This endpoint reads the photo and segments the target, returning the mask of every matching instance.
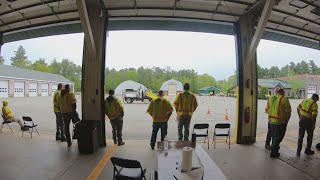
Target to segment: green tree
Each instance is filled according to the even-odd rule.
[[[312,60],[309,61],[310,73],[313,74],[320,74],[320,68],[315,64],[316,63]]]
[[[24,68],[28,68],[31,64],[31,63],[27,58],[25,49],[20,45],[17,50],[17,51],[13,52],[16,54],[10,59],[11,61],[11,65],[14,66]]]
[[[61,64],[55,59],[53,59],[49,66],[48,66],[51,72],[52,73],[56,74],[60,74],[61,72]]]
[[[266,87],[261,87],[259,93],[259,98],[262,99],[266,99],[268,94],[268,88]]]
[[[4,64],[5,60],[1,55],[0,58],[0,65]]]
[[[295,93],[300,90],[304,88],[305,86],[304,82],[303,81],[298,79],[294,77],[295,75],[295,74],[291,69],[289,81],[288,79],[289,84],[291,84],[291,92]]]
[[[43,58],[41,58],[37,60],[33,63],[32,64],[30,68],[37,71],[47,72],[51,72],[51,69],[50,68],[45,61],[45,59]]]

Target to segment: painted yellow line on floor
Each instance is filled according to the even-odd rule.
[[[98,176],[99,176],[106,164],[110,159],[112,156],[116,151],[118,146],[114,144],[105,154],[103,157],[96,166],[95,168],[87,178],[87,180],[96,180]]]

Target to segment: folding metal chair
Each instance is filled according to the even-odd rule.
[[[76,132],[75,133],[76,129],[76,125],[82,121],[79,121],[75,123],[74,122],[73,127],[72,138],[71,139],[73,142],[73,139],[77,139],[78,137],[75,136]]]
[[[215,149],[216,137],[216,136],[221,137],[227,137],[226,141],[225,139],[226,143],[228,143],[229,144],[229,148],[230,150],[230,124],[228,123],[219,123],[215,125],[213,139],[212,143],[214,143],[214,147]],[[223,128],[223,132],[218,131],[220,132],[215,131],[218,129],[222,130]],[[229,143],[228,142],[229,139]]]
[[[124,159],[116,157],[112,157],[111,160],[112,163],[114,167],[113,176],[113,180],[142,180],[142,179],[146,180],[145,176],[146,170],[147,169],[142,169],[142,167],[139,161],[135,160]]]
[[[205,139],[204,138],[204,143],[206,143],[207,138],[208,140],[208,150],[209,148],[209,138],[208,134],[209,124],[205,123],[201,124],[195,124],[193,128],[193,133],[195,133],[196,137],[204,137]]]
[[[3,122],[1,124],[1,132],[2,134],[2,130],[5,124],[6,125],[7,125],[11,131],[12,133],[13,131],[9,124],[12,123],[10,121],[6,121],[3,115],[1,113],[2,119],[3,117]]]
[[[39,136],[39,133],[36,127],[37,127],[36,123],[35,125],[34,122],[31,117],[24,116],[22,117],[24,122],[25,127],[28,127],[29,128],[28,132],[31,134],[31,139],[32,137],[33,130],[34,128]],[[22,131],[22,136],[23,138],[24,131]],[[30,130],[31,128],[31,132]]]

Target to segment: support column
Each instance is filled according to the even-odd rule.
[[[275,0],[264,0],[259,2],[249,11],[240,18],[235,24],[235,34],[237,62],[237,66],[238,80],[239,91],[237,99],[238,104],[237,129],[237,144],[250,144],[256,142],[257,114],[258,85],[257,78],[257,62],[256,49],[259,43],[271,13]]]
[[[79,11],[80,18],[84,34],[83,60],[82,69],[82,119],[86,121],[97,122],[100,136],[99,142],[100,146],[106,146],[105,126],[104,103],[104,81],[106,38],[107,17],[105,8],[101,2],[103,1],[91,0],[77,0],[77,4]]]

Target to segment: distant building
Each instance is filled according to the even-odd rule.
[[[165,81],[162,85],[160,89],[161,90],[165,93],[164,94],[171,96],[176,95],[178,93],[183,91],[183,86],[181,82],[173,79],[167,81]]]
[[[217,87],[213,86],[207,86],[209,87],[204,87],[198,90],[198,94],[201,95],[208,95],[211,93],[209,92],[214,92],[215,96],[216,95],[220,93],[220,91]]]
[[[268,88],[268,94],[271,96],[276,95],[276,91],[281,88],[282,89],[284,89],[285,93],[285,94],[287,97],[294,96],[295,94],[291,92],[292,87],[291,86],[288,82],[282,80],[272,79],[258,79],[258,93],[262,87],[264,87]]]
[[[15,97],[24,97],[47,96],[51,96],[57,90],[57,86],[59,83],[66,84],[70,84],[71,91],[74,91],[74,83],[64,77],[60,75],[31,70],[12,66],[4,65],[0,65],[0,98]]]
[[[314,75],[304,74],[302,75],[296,75],[292,77],[281,77],[275,79],[277,79],[287,81],[291,80],[289,79],[292,78],[298,80],[299,80],[304,83],[304,88],[298,91],[297,94],[300,98],[309,98],[313,95],[311,94],[320,94],[320,75]]]
[[[141,89],[142,90],[144,91],[147,90],[146,86],[144,86],[144,85],[137,82],[130,80],[126,80],[128,81],[125,81],[118,85],[115,90],[115,95],[118,96],[123,96],[123,92],[124,94],[125,89],[132,89],[136,91]]]

